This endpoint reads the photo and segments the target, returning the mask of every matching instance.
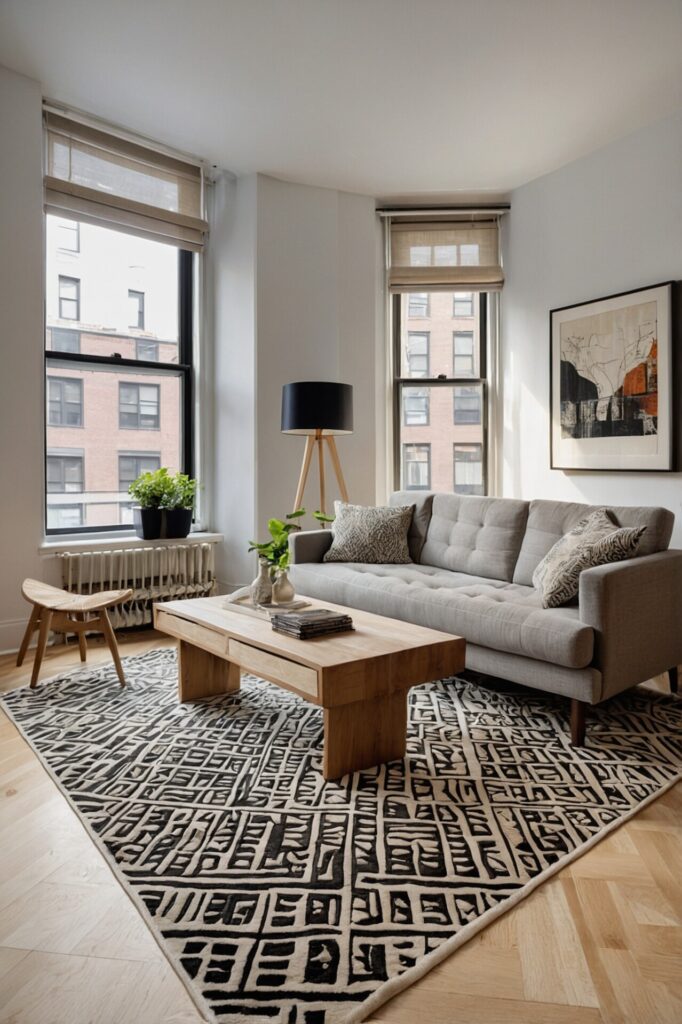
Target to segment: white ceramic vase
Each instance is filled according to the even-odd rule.
[[[273,593],[273,586],[270,575],[270,566],[266,559],[259,559],[259,573],[250,586],[251,599],[255,605],[265,605],[272,603]]]
[[[295,596],[295,590],[293,585],[289,579],[288,574],[286,569],[280,569],[278,572],[272,588],[272,600],[276,603],[282,604],[292,601]]]

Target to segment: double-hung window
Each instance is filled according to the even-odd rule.
[[[417,223],[413,219],[401,221],[389,213],[390,253],[387,282],[392,293],[391,310],[394,376],[393,457],[395,488],[477,494],[487,493],[488,381],[487,376],[490,294],[502,287],[497,220],[491,217],[479,223],[438,221]],[[428,313],[428,332],[424,332],[425,309]]]
[[[192,368],[194,342],[196,266],[207,226],[203,218],[203,182],[201,168],[47,109],[45,117],[46,164],[46,451],[46,527],[47,533],[128,529],[130,520],[129,484],[142,472],[164,466],[170,471],[194,472]]]

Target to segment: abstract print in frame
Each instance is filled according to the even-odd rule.
[[[550,311],[551,348],[550,357],[551,424],[550,463],[552,469],[616,471],[672,471],[672,393],[671,282]]]

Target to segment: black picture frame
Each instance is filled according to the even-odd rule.
[[[680,290],[677,282],[665,281],[660,283],[554,308],[549,311],[549,370],[550,396],[549,435],[550,469],[565,472],[667,473],[676,471],[680,446],[680,427],[677,415],[677,397],[679,393],[680,361],[675,340],[679,338]],[[562,416],[566,419],[566,409],[562,409],[562,371],[566,375],[561,346],[562,326],[574,323],[585,353],[591,352],[592,337],[600,338],[598,329],[585,345],[579,331],[593,320],[596,326],[609,319],[619,327],[629,317],[637,327],[635,308],[656,302],[655,340],[657,347],[655,359],[656,391],[656,430],[639,435],[618,431],[632,428],[624,423],[613,425],[611,415],[612,399],[618,398],[617,389],[610,394],[600,394],[595,384],[596,396],[570,403],[580,407],[585,403],[593,418],[609,424],[614,433],[591,436],[566,436]],[[606,418],[596,413],[596,404],[604,403],[608,398],[609,408]],[[601,364],[596,359],[594,367],[617,365],[615,359]],[[584,415],[585,409],[575,409],[576,420]],[[623,340],[624,366],[626,344]],[[649,363],[649,356],[639,361]],[[588,370],[588,387],[592,387]],[[642,396],[649,399],[653,391]],[[623,379],[632,371],[626,369]],[[585,379],[579,375],[580,385]]]

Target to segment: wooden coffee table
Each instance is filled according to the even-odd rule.
[[[311,605],[351,613],[355,632],[303,641],[274,632],[269,621],[232,610],[223,596],[161,603],[154,605],[154,627],[179,639],[179,698],[181,702],[239,690],[241,671],[247,671],[295,693],[324,709],[323,778],[336,779],[347,773],[405,757],[408,688],[455,674],[465,667],[465,639],[378,615],[311,600]]]

